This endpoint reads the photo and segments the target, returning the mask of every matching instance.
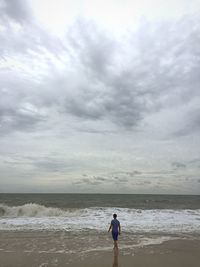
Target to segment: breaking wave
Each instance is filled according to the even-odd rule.
[[[21,206],[12,206],[12,207],[2,204],[0,204],[0,217],[44,217],[61,216],[65,216],[65,214],[66,212],[58,208],[46,207],[45,206],[33,203],[29,203]]]

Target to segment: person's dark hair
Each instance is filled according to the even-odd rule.
[[[113,218],[117,219],[115,218],[117,218],[117,214],[113,214]]]

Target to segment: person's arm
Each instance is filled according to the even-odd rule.
[[[108,231],[109,233],[112,227],[112,224],[110,224]]]
[[[121,233],[121,227],[119,222],[119,236]]]

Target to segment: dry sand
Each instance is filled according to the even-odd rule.
[[[80,249],[76,249],[67,237],[67,233],[63,238],[62,234],[62,241],[64,238],[65,247],[59,246],[61,234],[59,233],[42,233],[8,232],[0,232],[0,267],[34,267],[57,266],[61,267],[65,266],[74,267],[133,267],[143,267],[200,267],[200,238],[199,236],[191,238],[191,237],[172,240],[163,242],[162,244],[141,246],[134,246],[131,250],[119,245],[119,250],[113,250],[112,248],[104,250],[99,249],[81,252],[83,251]]]

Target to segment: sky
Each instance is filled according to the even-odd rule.
[[[25,192],[42,193],[98,193],[177,194],[200,194],[200,18],[200,0],[114,0],[100,0],[0,0],[0,193],[21,193]]]

